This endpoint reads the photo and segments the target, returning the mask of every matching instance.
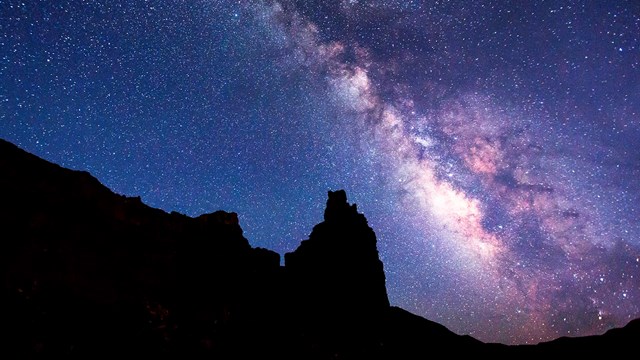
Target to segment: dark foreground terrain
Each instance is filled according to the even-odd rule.
[[[280,255],[267,249],[253,248],[243,236],[236,214],[220,211],[193,218],[148,207],[138,199],[114,194],[88,173],[65,169],[25,152],[0,139],[0,305],[0,323],[4,329],[0,344],[1,358],[30,357],[34,355],[98,357],[108,355],[175,356],[221,358],[336,359],[418,359],[460,355],[507,357],[526,355],[634,355],[640,341],[640,320],[634,320],[622,329],[614,329],[601,336],[565,338],[532,346],[510,346],[483,343],[470,337],[455,334],[443,326],[389,305],[386,293],[384,271],[377,251],[375,234],[355,205],[349,205],[344,191],[329,192],[324,218],[294,252],[285,255],[285,266],[280,266]]]

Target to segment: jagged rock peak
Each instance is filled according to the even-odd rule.
[[[357,209],[357,205],[355,204],[350,205],[347,200],[347,196],[345,190],[339,190],[335,191],[328,191],[328,199],[326,204],[326,208],[324,214],[324,221],[338,221],[342,219],[346,219],[351,218],[358,215]]]
[[[362,317],[371,316],[389,307],[389,303],[385,286],[385,276],[376,245],[377,241],[375,233],[368,225],[365,216],[357,211],[356,205],[350,205],[347,201],[347,196],[344,190],[328,191],[327,205],[324,215],[325,221],[315,226],[308,240],[304,240],[294,252],[285,254],[285,267],[290,276],[300,285],[299,301],[315,311],[323,311],[336,314],[347,309],[352,315],[357,314]]]

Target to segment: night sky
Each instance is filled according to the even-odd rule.
[[[151,206],[195,216],[221,209],[236,212],[250,244],[283,253],[294,250],[321,219],[328,190],[345,189],[377,234],[391,302],[461,333],[492,342],[533,343],[558,337],[598,334],[640,316],[640,1],[626,1],[328,1],[58,1],[0,1],[0,137],[61,166],[88,171],[117,193],[140,197]]]

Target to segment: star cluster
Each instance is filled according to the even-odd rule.
[[[222,209],[238,212],[246,236],[254,246],[269,247],[281,253],[293,250],[321,218],[326,190],[344,188],[377,232],[391,303],[487,342],[534,343],[559,337],[598,334],[640,316],[640,156],[640,6],[635,2],[544,1],[528,3],[504,1],[193,1],[149,1],[134,3],[118,1],[3,2],[0,6],[0,135],[45,158],[68,167],[88,170],[116,192],[140,196],[150,205],[193,215]]]

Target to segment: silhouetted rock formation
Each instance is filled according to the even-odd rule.
[[[236,214],[219,211],[194,218],[150,208],[137,199],[114,194],[86,172],[65,169],[29,154],[0,139],[0,305],[0,318],[5,334],[0,341],[0,354],[5,358],[64,355],[91,357],[115,355],[205,356],[219,358],[350,359],[390,359],[423,358],[445,351],[449,354],[486,354],[504,358],[518,355],[592,354],[604,351],[611,355],[634,350],[636,340],[640,339],[640,319],[621,329],[614,329],[601,336],[557,340],[534,346],[510,346],[482,343],[470,337],[456,335],[443,326],[389,305],[382,262],[378,258],[375,234],[355,205],[349,205],[344,191],[330,192],[324,218],[295,252],[285,254],[285,267],[281,267],[279,255],[269,250],[251,247],[243,236]]]
[[[385,316],[389,308],[382,262],[379,259],[374,231],[368,226],[365,216],[357,212],[356,205],[348,205],[345,191],[341,190],[335,192],[329,191],[327,204],[323,222],[315,226],[308,240],[304,240],[294,252],[285,255],[285,268],[288,276],[290,308],[294,315],[292,320],[299,332],[320,343],[340,344],[339,349],[330,349],[353,353],[359,348],[375,346],[379,341],[381,319]]]
[[[362,312],[362,317],[377,314],[389,307],[382,261],[379,260],[374,231],[370,228],[364,215],[358,213],[356,205],[348,205],[345,190],[329,191],[327,204],[324,216],[325,221],[315,226],[308,240],[302,241],[298,249],[285,255],[285,265],[290,275],[304,287],[301,301],[309,303],[317,303],[319,308],[343,308],[351,313]]]
[[[264,324],[276,318],[273,308],[279,288],[279,254],[263,249],[252,249],[238,224],[237,215],[220,211],[193,219],[177,213],[170,214],[144,205],[139,198],[130,198],[114,194],[86,172],[68,170],[42,160],[0,140],[0,214],[2,234],[0,256],[2,296],[10,304],[0,309],[9,336],[3,349],[18,353],[75,354],[133,351],[166,353],[179,352],[228,353],[234,345],[232,340],[247,329],[260,328],[244,324]]]

